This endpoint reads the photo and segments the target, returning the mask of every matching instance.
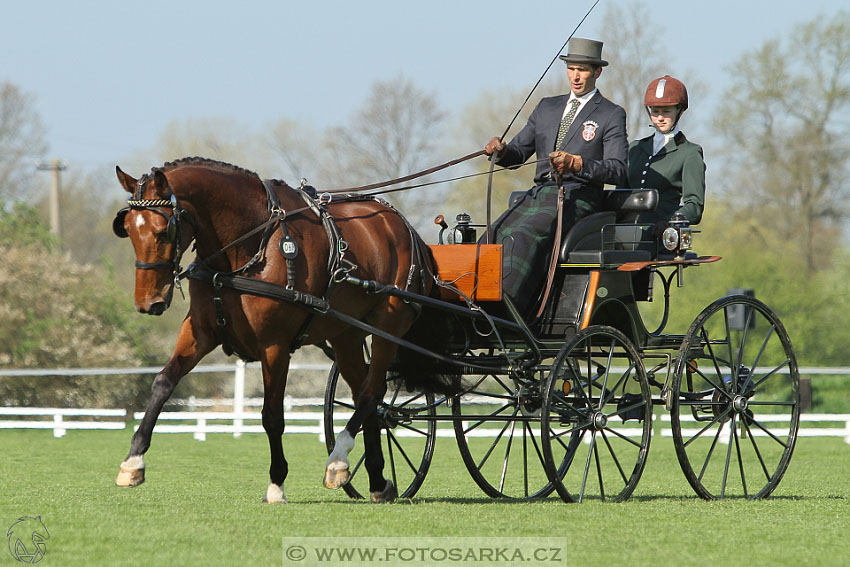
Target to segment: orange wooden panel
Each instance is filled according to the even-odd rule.
[[[488,244],[448,244],[430,246],[437,265],[438,275],[444,281],[451,283],[472,299],[476,301],[500,301],[502,297],[501,283],[502,279],[502,245]],[[457,295],[441,287],[440,294],[441,299],[454,300],[460,299]]]

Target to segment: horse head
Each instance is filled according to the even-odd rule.
[[[182,253],[188,246],[193,237],[192,225],[186,212],[180,205],[164,173],[157,169],[151,175],[146,174],[137,180],[116,167],[117,176],[121,184],[131,195],[127,206],[118,212],[113,222],[113,231],[118,237],[125,238],[129,237],[133,245],[136,257],[136,271],[134,301],[138,312],[159,316],[169,307],[180,268],[179,264]]]

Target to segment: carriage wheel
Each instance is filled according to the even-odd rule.
[[[775,314],[760,301],[746,296],[728,296],[713,303],[696,318],[683,341],[676,363],[671,401],[672,432],[678,458],[687,479],[698,495],[709,500],[732,496],[753,499],[766,497],[776,488],[788,466],[795,444],[799,422],[800,402],[798,366],[788,334]]]
[[[553,365],[546,383],[544,400],[541,413],[542,428],[549,433],[542,440],[546,470],[558,493],[565,502],[579,502],[589,499],[623,501],[631,495],[643,472],[651,439],[652,401],[648,380],[638,352],[626,336],[615,328],[604,326],[592,326],[583,330],[563,346]]]
[[[436,422],[432,419],[436,414],[433,393],[409,393],[404,390],[400,381],[388,381],[388,390],[378,407],[385,464],[384,476],[389,476],[403,498],[412,497],[422,485],[432,460],[436,435]],[[324,412],[324,429],[326,446],[329,454],[333,451],[336,436],[342,429],[354,410],[351,392],[344,380],[340,380],[340,373],[335,363],[331,368],[325,395]],[[368,494],[368,475],[365,469],[363,442],[361,435],[349,456],[351,479],[342,489],[352,498],[361,498]]]
[[[452,399],[455,435],[463,461],[473,480],[488,496],[520,499],[539,498],[550,495],[554,488],[544,471],[539,418],[541,402],[542,377],[537,373],[526,377],[513,379],[504,375],[481,375],[465,393]]]

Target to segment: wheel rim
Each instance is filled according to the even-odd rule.
[[[541,498],[551,494],[553,487],[544,470],[539,420],[542,381],[537,375],[513,379],[500,375],[486,375],[479,378],[464,396],[452,398],[452,409],[456,439],[465,466],[476,484],[490,497],[522,499]]]
[[[436,422],[432,418],[436,413],[433,393],[407,393],[399,380],[388,381],[388,391],[378,409],[379,420],[381,424],[381,447],[385,461],[384,476],[392,480],[399,492],[400,497],[409,498],[417,492],[423,483],[432,459],[436,435]],[[334,364],[331,369],[325,396],[325,418],[324,422],[325,442],[329,454],[333,449],[337,434],[342,430],[354,409],[350,390]],[[352,498],[363,498],[368,492],[368,474],[365,468],[362,434],[349,455],[351,479],[342,489]]]
[[[704,310],[694,321],[680,348],[674,375],[671,415],[672,431],[678,458],[687,479],[698,495],[706,499],[719,499],[728,497],[759,498],[767,496],[777,487],[790,461],[796,440],[800,407],[798,367],[790,339],[776,315],[758,300],[744,296],[731,296],[719,300]]]
[[[648,381],[638,353],[627,337],[612,327],[594,326],[583,330],[563,347],[553,366],[546,383],[546,395],[541,414],[542,427],[547,433],[543,440],[546,470],[560,496],[567,502],[580,502],[588,499],[621,501],[627,499],[635,489],[645,466],[651,437],[652,406]]]

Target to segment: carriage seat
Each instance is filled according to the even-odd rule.
[[[579,220],[567,233],[563,239],[560,250],[560,259],[561,263],[580,264],[609,265],[637,261],[647,261],[653,259],[656,250],[655,241],[650,232],[651,227],[637,224],[639,213],[654,211],[658,203],[658,191],[654,189],[614,189],[605,191],[604,204],[604,211],[592,214]]]

